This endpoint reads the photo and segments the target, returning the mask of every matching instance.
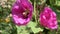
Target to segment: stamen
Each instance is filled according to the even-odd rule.
[[[29,12],[30,11],[26,9],[24,13],[23,11],[23,15],[26,19],[28,16]]]

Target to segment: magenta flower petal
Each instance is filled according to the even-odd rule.
[[[32,17],[33,7],[31,3],[27,0],[17,0],[12,7],[12,15],[14,23],[19,26],[21,25],[25,25],[30,21]]]
[[[41,13],[40,14],[40,24],[46,28],[53,29],[57,29],[58,27],[57,19],[56,14],[50,7],[45,7]]]

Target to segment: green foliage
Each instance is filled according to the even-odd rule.
[[[23,26],[16,26],[17,28],[17,33],[20,34],[28,34],[26,33],[30,34],[31,32],[36,33],[40,32],[41,31],[42,32],[44,30],[39,27],[35,27],[37,26],[37,23],[31,21],[27,24],[29,25]]]
[[[60,6],[60,0],[57,0],[55,5]]]
[[[18,32],[16,32],[17,30],[14,24],[13,26],[12,23],[8,23],[8,24],[1,22],[0,25],[0,34],[13,34],[13,33],[16,34]],[[14,32],[15,32],[15,33],[14,33]]]
[[[28,30],[26,30],[26,26],[16,26],[17,28],[17,34],[29,34]]]
[[[30,21],[28,24],[28,27],[32,27],[31,28],[36,26],[38,24],[35,22]]]
[[[31,28],[34,33],[42,32],[44,30],[40,28],[31,27],[33,28]]]
[[[34,33],[39,33],[37,32],[42,31],[44,30],[39,27],[35,27],[38,26],[38,23],[30,21],[29,25],[28,23],[28,28],[29,26]]]

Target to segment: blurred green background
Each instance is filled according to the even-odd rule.
[[[15,1],[16,0],[0,0],[0,34],[47,34],[45,33],[49,30],[48,29],[44,30],[44,28],[40,26],[39,22],[37,23],[36,24],[35,17],[33,14],[32,20],[25,26],[18,26],[14,24],[12,19],[11,10],[12,6]],[[50,32],[47,33],[52,34],[60,34],[60,0],[42,0],[47,2],[45,3],[49,6],[51,6],[51,8],[55,11],[57,15],[58,25],[58,29],[53,31],[53,32],[48,31]],[[38,0],[36,0],[37,4],[38,5],[40,5],[42,3]],[[34,2],[35,0],[31,0],[31,1],[34,7]],[[34,9],[35,9],[36,8],[34,8]],[[38,12],[39,12],[39,11],[38,10]],[[38,19],[38,21],[39,21],[39,20]]]

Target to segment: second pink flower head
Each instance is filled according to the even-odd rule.
[[[44,7],[43,11],[41,11],[40,16],[40,24],[46,28],[53,29],[57,29],[58,27],[57,19],[56,14],[50,7]]]

